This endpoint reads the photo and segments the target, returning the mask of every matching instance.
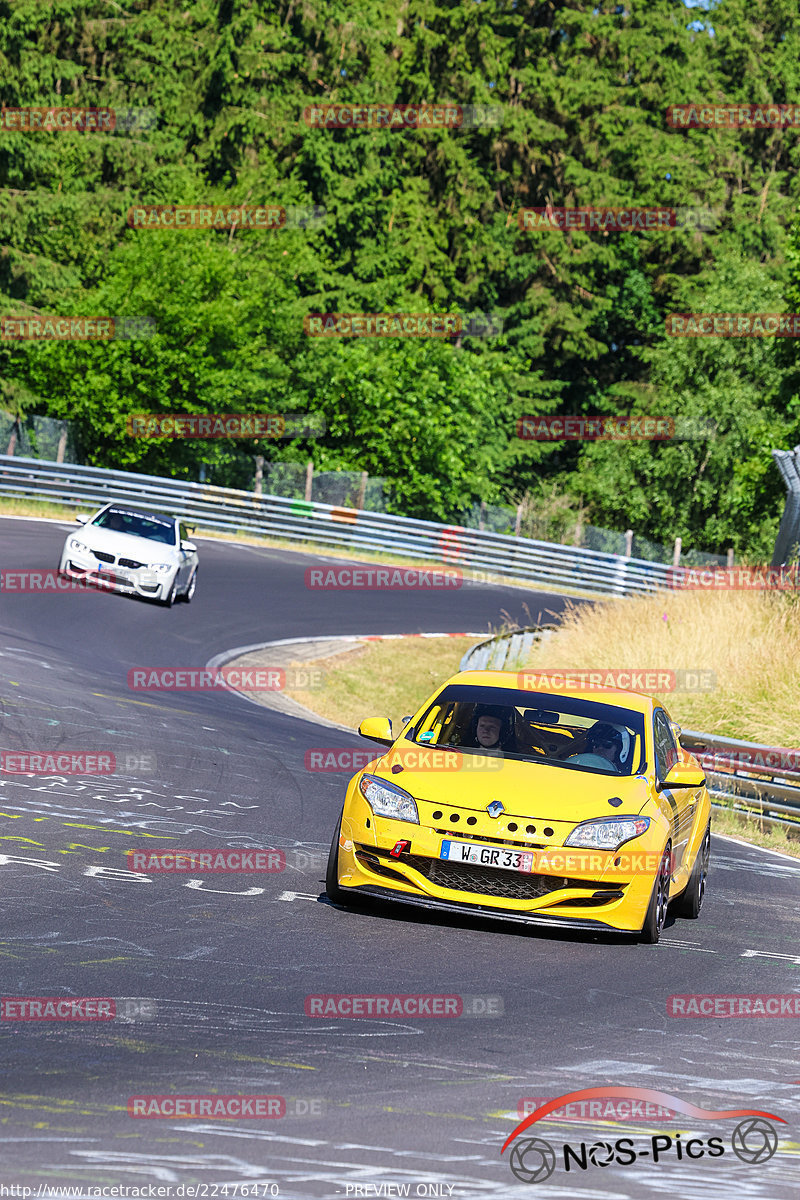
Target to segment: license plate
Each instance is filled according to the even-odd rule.
[[[112,585],[124,585],[129,582],[127,576],[108,564],[99,564],[97,570],[97,574],[102,577],[107,586]]]
[[[494,847],[457,841],[443,840],[440,852],[441,859],[453,862],[531,873],[533,869],[534,853],[499,847]]]

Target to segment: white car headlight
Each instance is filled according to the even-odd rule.
[[[90,548],[76,538],[70,538],[69,543],[69,548],[75,550],[88,553]]]
[[[632,839],[641,835],[649,828],[650,818],[646,817],[623,817],[603,818],[583,823],[575,828],[565,840],[565,846],[613,851]]]
[[[169,563],[150,563],[147,570],[160,573],[164,573],[173,569],[173,564]]]
[[[411,795],[402,789],[370,775],[363,775],[360,781],[359,789],[376,815],[417,823],[419,822],[416,804]]]

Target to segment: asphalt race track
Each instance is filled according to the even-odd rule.
[[[126,684],[131,667],[200,667],[228,648],[299,635],[483,630],[507,615],[524,623],[564,606],[560,597],[470,584],[458,592],[311,592],[302,573],[320,558],[206,541],[200,544],[201,567],[196,598],[171,610],[102,592],[0,596],[3,750],[112,752],[125,769],[105,778],[1,775],[2,996],[150,998],[155,1009],[125,1021],[0,1021],[3,1069],[0,1176],[4,1184],[70,1186],[170,1186],[172,1195],[318,1197],[385,1195],[587,1197],[796,1197],[800,1189],[798,1020],[667,1017],[666,998],[675,993],[793,994],[800,986],[796,915],[800,864],[726,840],[716,840],[702,919],[670,923],[659,946],[388,909],[339,910],[324,898],[324,861],[348,776],[306,772],[303,754],[312,747],[365,747],[359,739],[271,712],[228,693],[135,693]],[[556,1147],[633,1137],[639,1155],[635,1164],[558,1168],[545,1183],[519,1183],[499,1149],[517,1122],[518,1102],[601,1085],[651,1087],[709,1109],[763,1109],[785,1118],[778,1153],[767,1162],[742,1162],[730,1148],[734,1120],[646,1119],[614,1125],[553,1119],[532,1129]],[[305,1016],[306,995],[353,993],[500,996],[502,1016],[435,1019],[319,1019]],[[149,848],[278,847],[287,852],[288,870],[277,874],[135,877],[126,870],[125,850]],[[275,1120],[133,1119],[125,1106],[132,1095],[281,1095],[287,1114]],[[13,570],[54,568],[68,525],[4,519],[0,524],[0,566]],[[687,1138],[721,1136],[725,1154],[679,1160],[674,1144],[654,1162],[650,1137],[679,1131]],[[138,770],[151,754],[157,770]]]

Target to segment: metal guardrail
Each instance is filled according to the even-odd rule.
[[[185,517],[189,523],[212,529],[245,532],[354,550],[380,552],[432,561],[462,570],[466,577],[489,583],[501,578],[568,588],[582,594],[641,595],[669,587],[670,567],[661,563],[388,514],[352,509],[148,475],[10,456],[0,456],[0,495],[55,503],[74,508],[98,507],[111,500],[123,501]]]
[[[558,626],[552,625],[540,625],[535,627],[512,631],[489,638],[468,649],[460,661],[460,670],[514,670],[525,666],[530,650],[535,643],[546,640]]]
[[[793,829],[800,835],[800,749],[788,752],[790,766],[786,765],[787,750],[683,729],[680,738],[682,745],[696,755],[705,769],[712,807],[754,816],[767,825]],[[526,665],[533,643],[547,639],[557,627],[550,625],[539,626],[500,634],[476,644],[463,655],[459,670],[518,670]]]
[[[683,729],[680,738],[681,744],[695,755],[706,769],[708,788],[712,800],[728,802],[713,804],[715,808],[730,810],[756,817],[765,824],[800,831],[800,750],[788,751],[795,766],[786,766],[787,750]]]

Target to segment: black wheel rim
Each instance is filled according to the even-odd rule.
[[[656,902],[656,930],[660,934],[664,927],[666,919],[668,904],[670,875],[669,869],[670,852],[668,848],[664,853],[659,871]]]
[[[698,898],[697,902],[699,910],[704,897],[710,857],[710,830],[707,830],[704,839],[700,854],[698,889]]]

